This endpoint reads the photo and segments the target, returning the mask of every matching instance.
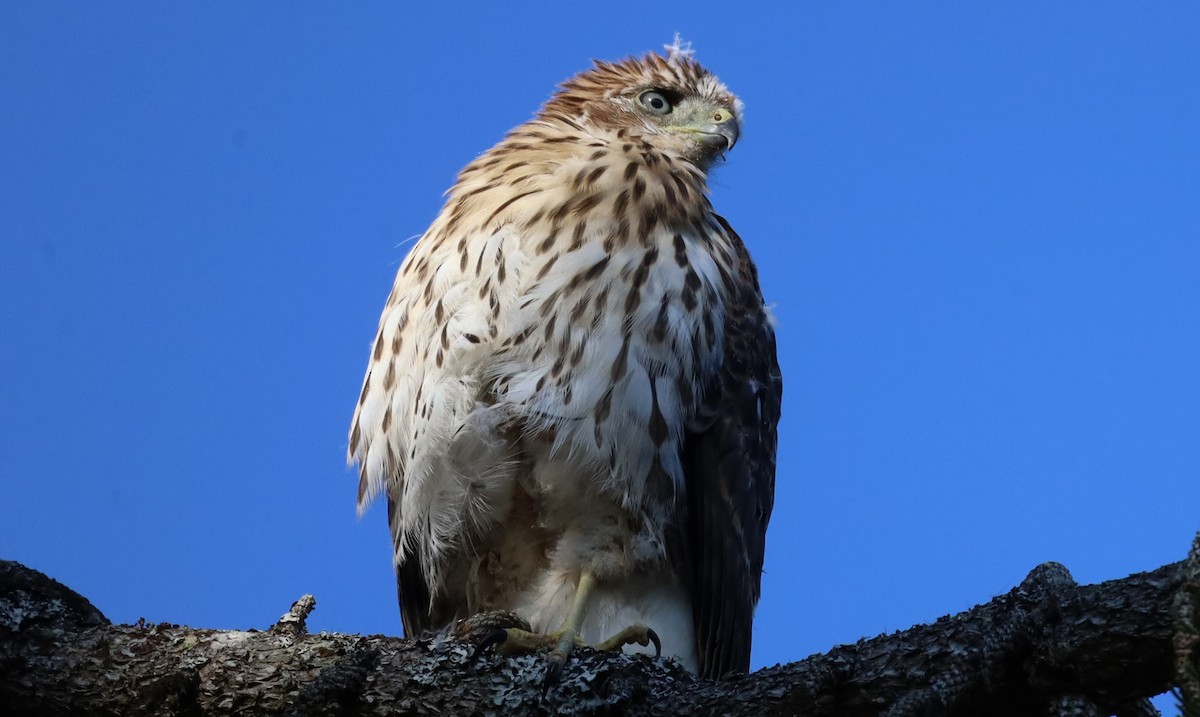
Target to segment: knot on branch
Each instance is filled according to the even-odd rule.
[[[1077,584],[1067,568],[1059,562],[1045,562],[1033,568],[1019,586],[1018,591],[1026,594],[1032,599],[1041,601],[1047,593],[1056,594],[1064,589],[1075,587]]]
[[[310,594],[306,594],[292,604],[288,612],[281,616],[277,622],[268,631],[275,634],[282,634],[296,636],[307,634],[306,618],[316,608],[316,599]]]

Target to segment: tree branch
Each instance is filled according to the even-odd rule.
[[[662,715],[666,714],[856,716],[977,715],[1154,715],[1146,699],[1171,687],[1175,668],[1173,600],[1186,583],[1194,591],[1200,579],[1178,563],[1097,585],[1077,586],[1063,566],[1051,562],[1035,568],[1019,587],[969,611],[905,631],[835,648],[829,653],[720,682],[700,681],[674,662],[580,649],[557,684],[545,686],[541,656],[471,658],[473,649],[447,635],[422,640],[305,633],[304,620],[316,603],[306,595],[268,632],[212,631],[165,624],[112,625],[85,599],[47,577],[16,563],[0,561],[0,715],[310,715],[461,714]]]

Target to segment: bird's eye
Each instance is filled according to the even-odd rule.
[[[654,90],[650,90],[641,94],[638,101],[648,110],[653,114],[662,115],[668,114],[672,110],[672,106],[669,100],[660,92]]]

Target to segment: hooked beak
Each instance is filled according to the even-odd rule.
[[[719,151],[727,151],[733,148],[739,138],[739,128],[736,118],[732,117],[721,122],[697,127],[696,131],[702,136],[702,141],[707,145]]]

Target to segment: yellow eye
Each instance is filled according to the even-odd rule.
[[[670,113],[672,109],[670,101],[660,92],[654,90],[650,90],[643,93],[639,96],[639,102],[649,111],[654,114],[663,115]]]

